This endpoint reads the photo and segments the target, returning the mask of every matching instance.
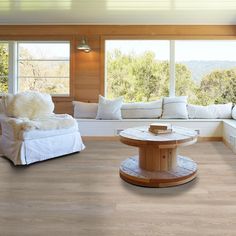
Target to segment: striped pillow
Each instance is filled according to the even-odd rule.
[[[163,99],[151,102],[140,102],[128,103],[124,103],[121,108],[122,118],[125,119],[143,119],[160,118],[162,113],[162,100]]]

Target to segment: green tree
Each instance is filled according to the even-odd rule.
[[[168,86],[169,68],[167,61],[159,62],[155,59],[155,54],[152,52],[146,52],[140,56],[136,56],[132,64],[132,72],[135,90],[136,92],[135,101],[148,101],[157,99],[163,96],[168,95],[168,90],[169,90]]]
[[[125,101],[149,101],[158,99],[161,97],[169,95],[169,63],[166,61],[159,61],[155,59],[155,54],[148,51],[140,55],[137,55],[133,53],[127,55],[118,50],[108,53],[107,62],[107,91],[110,98],[121,96],[123,96]],[[180,63],[176,63],[176,96],[188,96],[188,103],[204,105],[232,102],[236,104],[236,68],[224,70],[215,70],[203,77],[199,84],[194,81],[190,70],[186,65]]]
[[[1,43],[0,46],[0,92],[3,93],[7,93],[8,91],[8,51],[7,44],[5,44]]]
[[[232,68],[234,69],[222,70],[216,70],[205,76],[201,81],[199,89],[197,91],[198,103],[203,105],[225,103],[231,102],[236,103],[236,68]]]
[[[175,73],[176,79],[176,96],[188,96],[188,99],[189,103],[197,103],[197,99],[196,92],[198,88],[197,84],[195,82],[192,78],[191,72],[187,67],[186,65],[179,63],[177,63],[176,66],[176,75]]]
[[[133,53],[129,54],[130,55],[123,54],[118,50],[114,50],[113,52],[109,52],[107,56],[107,89],[108,97],[112,98],[120,96],[123,96],[125,101],[147,101],[154,100],[160,98],[163,94],[168,96],[168,77],[169,71],[167,62],[160,62],[156,61],[155,56],[152,52],[146,52],[142,55],[137,55]]]
[[[128,56],[127,55],[123,55],[119,50],[116,50],[112,53],[108,53],[107,58],[107,88],[108,96],[111,98],[122,96],[127,100],[132,100],[133,97],[135,92],[133,87],[132,86],[132,80],[133,80],[131,71],[132,55]]]
[[[116,50],[108,53],[107,58],[107,91],[110,98],[121,96],[123,96],[125,101],[149,101],[158,99],[161,97],[169,95],[169,65],[168,61],[157,61],[153,52],[148,51],[140,55],[137,55],[133,53],[127,55],[118,50]],[[191,78],[191,73],[185,65],[177,64],[176,67],[176,81],[177,95],[191,95],[192,100],[196,99],[195,94],[196,85]]]

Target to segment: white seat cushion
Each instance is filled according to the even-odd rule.
[[[228,119],[232,117],[231,115],[232,111],[232,103],[227,103],[229,104],[214,104],[206,106],[194,105],[188,104],[188,110],[189,118],[197,119],[198,118],[202,119],[206,118],[211,119]]]
[[[77,125],[72,127],[64,129],[48,130],[39,130],[21,131],[19,134],[18,139],[21,140],[26,140],[37,139],[50,137],[62,135],[71,133],[76,132],[78,131],[78,127]]]

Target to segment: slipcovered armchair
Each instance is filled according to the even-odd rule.
[[[54,106],[50,95],[36,92],[25,92],[23,93],[19,93],[15,95],[9,94],[2,96],[2,105],[3,113],[0,117],[0,121],[2,129],[2,137],[0,143],[1,148],[4,156],[11,160],[16,165],[27,165],[36,162],[45,160],[64,155],[80,151],[85,148],[81,138],[76,120],[69,115],[65,114],[53,114]]]

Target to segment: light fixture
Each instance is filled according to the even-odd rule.
[[[77,47],[78,50],[82,50],[87,53],[91,51],[91,49],[87,42],[87,39],[84,37],[83,36],[79,45]]]

